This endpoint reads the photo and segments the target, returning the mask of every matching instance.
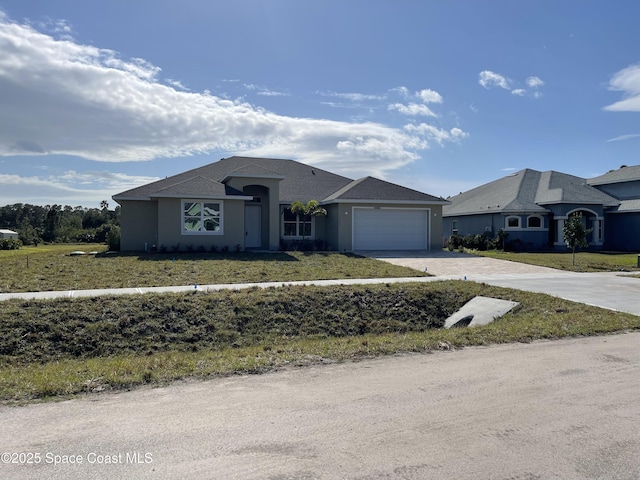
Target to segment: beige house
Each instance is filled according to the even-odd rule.
[[[422,250],[439,249],[442,245],[442,206],[449,203],[443,199],[371,177],[354,180],[292,160],[239,157],[232,157],[115,195],[113,199],[121,205],[121,250],[129,251],[171,248],[184,249],[276,250],[302,240],[314,242],[323,249],[343,251],[366,250]],[[290,212],[289,207],[296,200],[302,201],[317,200],[327,211],[327,216],[303,218]]]

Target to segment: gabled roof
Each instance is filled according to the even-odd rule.
[[[525,169],[518,172],[478,187],[451,198],[452,204],[443,208],[443,215],[448,216],[493,213],[543,213],[549,211],[543,206],[554,204],[594,204],[608,206],[618,205],[619,201],[593,187],[587,185],[585,179],[554,171],[541,172],[530,169]]]
[[[603,175],[593,178],[587,180],[587,183],[591,185],[602,185],[635,181],[640,180],[640,164],[635,166],[624,166],[616,170],[613,170]]]
[[[244,196],[243,192],[216,181],[208,179],[202,176],[196,176],[168,186],[159,189],[150,195],[151,198],[165,198],[178,197],[182,198],[187,197],[194,196],[198,198],[221,198],[232,195],[237,196]]]
[[[370,177],[355,180],[292,160],[243,157],[231,157],[114,195],[114,200],[147,200],[164,197],[202,198],[216,198],[233,195],[244,195],[243,193],[227,186],[224,182],[235,176],[242,177],[273,178],[279,180],[280,203],[291,203],[297,200],[305,202],[312,200],[322,202],[351,200],[392,202],[447,203],[443,199]]]
[[[351,182],[325,199],[322,203],[333,203],[339,201],[348,201],[352,200],[357,201],[396,202],[409,203],[415,202],[424,203],[430,203],[449,204],[446,200],[382,180],[368,176]]]

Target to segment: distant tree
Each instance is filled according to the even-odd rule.
[[[102,200],[100,204],[100,209],[104,211],[108,210],[109,205],[107,200]]]
[[[588,247],[587,237],[589,233],[591,233],[593,229],[586,229],[585,220],[580,212],[576,212],[569,217],[564,223],[563,229],[564,239],[568,246],[568,247],[572,249],[572,265],[575,266],[575,253],[577,248],[584,248]]]
[[[308,218],[310,222],[312,216],[327,216],[327,211],[319,205],[319,202],[315,200],[310,200],[305,204],[300,201],[296,201],[291,204],[290,209],[292,213],[299,215],[304,223],[306,222],[305,218]],[[303,226],[302,236],[304,243],[305,237],[305,229]]]

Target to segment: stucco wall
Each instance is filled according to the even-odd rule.
[[[605,216],[605,235],[604,248],[608,250],[629,251],[640,252],[640,213],[632,213],[616,214],[612,213]]]
[[[616,198],[621,199],[627,199],[640,198],[640,180],[638,181],[634,181],[610,184],[606,185],[593,185],[598,189]]]
[[[121,201],[121,215],[120,219],[121,231],[121,250],[126,251],[143,251],[146,243],[147,249],[151,249],[153,245],[157,245],[158,239],[158,226],[157,203],[153,201]]]
[[[236,249],[237,245],[244,249],[244,205],[244,200],[205,200],[209,202],[222,203],[222,217],[223,227],[221,235],[213,235],[183,234],[182,229],[183,214],[182,209],[182,199],[171,199],[158,199],[158,247],[173,248],[179,244],[181,250],[185,250],[189,245],[196,249],[202,246],[209,250],[213,244],[220,249],[227,247],[232,251]]]

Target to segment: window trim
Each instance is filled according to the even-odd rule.
[[[195,235],[214,236],[219,236],[224,235],[224,200],[194,199],[181,199],[180,222],[181,235],[191,236]],[[191,231],[185,229],[185,203],[199,203],[203,205],[206,204],[215,204],[219,205],[219,212],[218,216],[219,222],[219,230],[215,231]],[[204,212],[204,207],[202,206],[200,216],[202,222]]]
[[[288,207],[284,207],[281,212],[281,238],[283,239],[290,240],[315,239],[315,216],[309,216],[310,222],[302,221],[300,220],[301,214],[296,214],[296,218],[295,222],[296,226],[296,235],[285,235],[285,223],[295,223],[292,221],[285,221],[285,211],[290,210]],[[303,225],[305,223],[311,223],[311,230],[310,235],[306,235],[303,237],[300,233],[300,225]]]
[[[540,215],[531,215],[527,217],[527,227],[525,228],[530,229],[541,230],[545,228],[544,225],[544,218]],[[540,226],[530,226],[529,223],[531,218],[536,218],[540,220]]]
[[[456,219],[457,220],[452,220],[451,227],[451,235],[459,235],[459,231],[458,220]]]
[[[522,227],[521,217],[516,215],[510,215],[505,218],[505,230],[510,230],[521,229]],[[508,222],[512,219],[516,219],[518,224],[516,225],[518,226],[510,226]]]

